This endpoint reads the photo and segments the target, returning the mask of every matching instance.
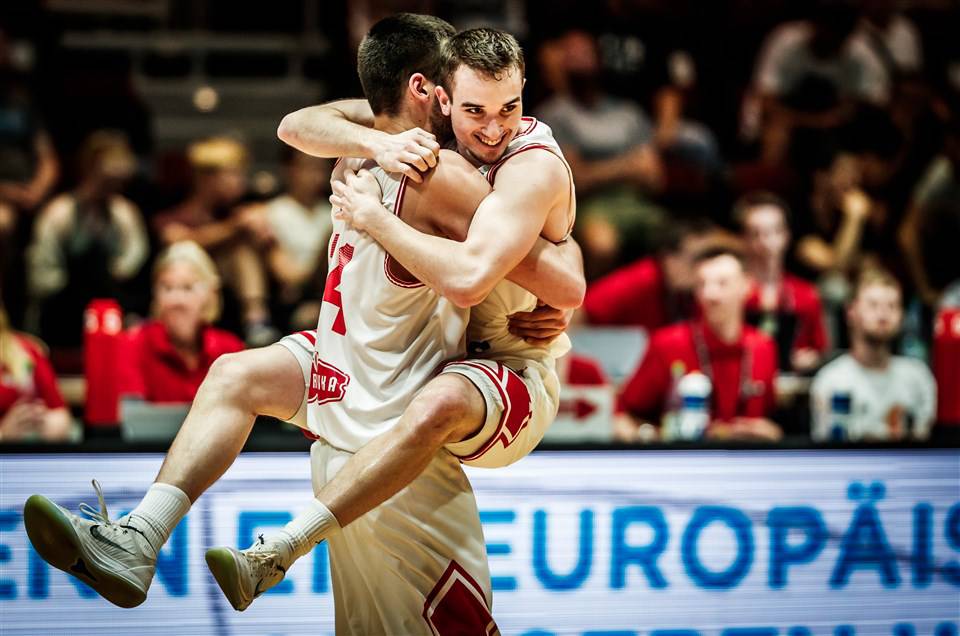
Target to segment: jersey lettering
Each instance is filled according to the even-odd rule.
[[[345,373],[333,365],[320,359],[319,355],[315,353],[312,365],[308,399],[309,403],[321,404],[343,400],[347,388],[350,382],[350,377]]]

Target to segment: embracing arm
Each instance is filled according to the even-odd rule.
[[[582,304],[586,288],[584,275],[582,254],[579,245],[571,238],[560,244],[555,244],[541,237],[537,239],[533,248],[518,266],[507,275],[507,279],[519,285],[536,296],[544,303],[558,309],[576,309]]]
[[[349,157],[372,159],[386,171],[401,173],[418,183],[422,181],[421,173],[435,166],[439,147],[433,135],[419,128],[414,128],[394,135],[374,128],[374,114],[366,100],[353,99],[336,101],[321,105],[304,108],[288,114],[282,119],[277,132],[279,138],[289,145],[309,155],[328,158]]]
[[[499,188],[490,193],[479,205],[462,243],[421,233],[384,210],[376,198],[364,197],[370,205],[352,205],[347,188],[334,184],[333,204],[352,214],[349,220],[357,229],[367,232],[417,278],[460,306],[469,307],[482,301],[499,281],[518,265],[532,249],[544,225],[548,213],[562,196],[568,196],[569,181],[565,166],[552,154],[534,151],[523,154],[504,164],[498,175]]]

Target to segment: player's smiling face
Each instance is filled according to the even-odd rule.
[[[443,114],[449,115],[460,153],[477,165],[494,163],[499,160],[518,131],[522,115],[521,92],[525,81],[517,68],[505,71],[497,79],[461,65],[454,74],[451,82],[452,96],[441,88],[436,92]]]

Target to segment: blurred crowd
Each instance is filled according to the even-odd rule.
[[[614,386],[615,438],[626,443],[702,439],[776,442],[785,436],[831,442],[956,439],[960,426],[960,98],[960,54],[928,36],[930,15],[957,24],[957,8],[948,2],[927,12],[924,25],[894,0],[817,1],[793,7],[746,45],[725,29],[749,11],[748,5],[721,3],[694,20],[690,6],[610,0],[590,6],[560,1],[545,16],[538,2],[472,2],[473,13],[452,3],[394,2],[389,10],[434,11],[462,27],[488,23],[517,30],[527,54],[526,111],[550,125],[571,167],[578,192],[577,238],[584,252],[589,291],[572,328],[642,330],[646,343],[633,371]],[[157,403],[189,402],[216,356],[270,343],[286,333],[316,326],[330,230],[329,162],[278,146],[275,182],[251,186],[252,152],[242,135],[213,132],[170,155],[147,152],[130,126],[92,126],[74,133],[80,143],[60,144],[44,121],[57,104],[43,104],[15,39],[0,29],[0,364],[0,440],[70,439],[70,417],[56,377],[82,374],[91,300],[114,299],[119,307],[120,393]],[[560,364],[567,385],[610,385],[602,357],[581,349]],[[352,32],[380,15],[355,9],[349,17]]]

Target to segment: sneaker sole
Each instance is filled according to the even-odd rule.
[[[84,554],[81,541],[72,523],[60,510],[58,506],[43,496],[33,494],[24,505],[24,524],[29,539],[37,553],[49,564],[82,581],[108,601],[122,608],[132,608],[144,602],[147,594],[128,580],[99,566],[95,560]],[[93,575],[84,574],[84,569]]]
[[[239,569],[233,554],[228,548],[211,548],[205,554],[205,560],[219,587],[233,608],[238,611],[244,611],[250,603],[244,603],[239,594],[240,585],[239,580]]]

